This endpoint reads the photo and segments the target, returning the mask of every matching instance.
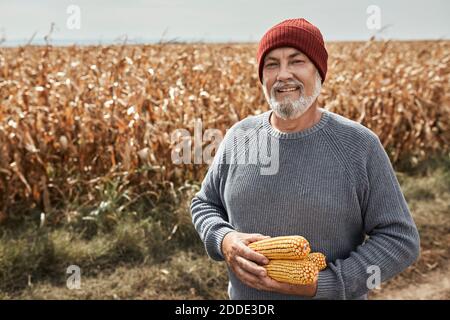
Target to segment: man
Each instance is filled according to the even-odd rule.
[[[192,200],[191,208],[193,222],[211,259],[226,261],[230,279],[228,291],[230,299],[367,299],[367,293],[378,276],[383,282],[404,270],[418,258],[420,245],[419,235],[388,157],[377,135],[363,125],[318,107],[317,100],[327,72],[327,53],[321,33],[317,28],[304,19],[289,19],[269,29],[259,43],[258,53],[259,75],[265,95],[271,110],[259,115],[249,117],[235,124],[227,133],[202,184],[201,189]],[[312,251],[325,253],[329,267],[319,273],[318,279],[313,285],[294,285],[278,282],[268,277],[263,266],[269,260],[247,247],[249,243],[262,239],[282,235],[301,235],[309,240]],[[262,149],[258,142],[262,139],[277,141],[272,147],[277,170],[269,174],[261,174],[261,161],[249,163],[230,162],[230,154],[256,154]],[[236,143],[236,137],[241,138],[244,132],[249,143]]]

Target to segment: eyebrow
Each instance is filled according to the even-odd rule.
[[[296,51],[298,52],[295,52],[289,55],[288,58],[292,58],[298,55],[303,55],[300,51]],[[267,57],[266,57],[265,61],[269,60],[273,60],[278,61],[279,59],[269,56]]]

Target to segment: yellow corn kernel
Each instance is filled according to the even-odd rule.
[[[308,241],[304,237],[300,236],[281,236],[266,239],[254,242],[248,245],[251,249],[262,254],[269,259],[305,259],[310,252],[310,246]]]
[[[267,275],[273,279],[277,281],[282,282],[293,284],[300,284],[305,285],[314,283],[318,278],[318,273],[319,271],[317,266],[314,262],[305,259],[301,260],[270,260],[268,264],[264,266],[267,271]]]
[[[309,254],[306,259],[316,264],[319,270],[319,271],[324,270],[327,266],[326,259],[325,255],[319,252],[315,252]]]

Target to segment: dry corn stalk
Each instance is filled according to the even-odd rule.
[[[293,284],[298,284],[305,285],[313,283],[318,279],[318,274],[319,270],[317,265],[313,262],[306,259],[301,260],[270,260],[268,264],[264,266],[267,271],[268,276],[277,281],[282,282]]]
[[[177,186],[188,180],[202,181],[208,165],[174,164],[171,155],[173,145],[170,133],[181,128],[194,132],[194,123],[199,117],[203,122],[203,130],[214,128],[224,133],[235,122],[253,114],[259,114],[269,108],[259,86],[255,60],[256,45],[163,44],[154,45],[42,47],[32,46],[9,48],[0,47],[0,209],[4,218],[16,207],[39,208],[45,210],[42,177],[46,178],[50,206],[62,216],[67,211],[61,201],[78,201],[96,206],[102,200],[92,192],[90,181],[94,179],[108,180],[111,176],[124,178],[134,190],[130,198],[152,189],[160,193],[158,184],[173,183]],[[329,110],[361,123],[378,134],[394,164],[405,162],[417,163],[438,154],[445,155],[450,151],[450,40],[408,42],[382,41],[327,43],[329,51],[329,71],[318,103]],[[152,168],[144,174],[139,172],[146,164]]]
[[[279,237],[275,237],[258,241],[249,244],[249,247],[253,250],[263,255],[270,260],[271,259],[305,259],[310,252],[310,246],[308,241],[304,237],[300,236],[281,236]]]

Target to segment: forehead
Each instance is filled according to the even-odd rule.
[[[304,55],[301,51],[295,48],[291,47],[281,47],[272,50],[266,55],[265,60],[270,58],[274,59],[287,58],[296,55]]]

